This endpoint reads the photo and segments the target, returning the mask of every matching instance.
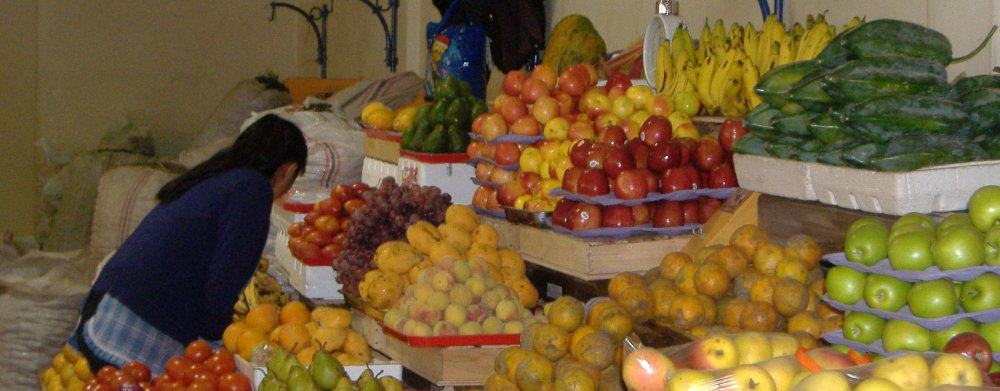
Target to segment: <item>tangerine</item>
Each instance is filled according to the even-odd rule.
[[[684,330],[689,330],[701,324],[705,321],[705,308],[701,301],[695,296],[691,294],[685,294],[677,297],[673,300],[670,307],[671,319],[676,326]]]
[[[300,301],[290,301],[281,308],[279,316],[281,325],[292,323],[303,324],[310,322],[311,320],[311,313],[306,305]]]
[[[713,263],[707,263],[699,266],[694,277],[694,284],[698,292],[715,299],[723,297],[729,290],[731,286],[731,282],[730,277],[726,270],[720,265]]]
[[[278,308],[273,304],[267,303],[269,304],[259,304],[248,311],[245,320],[246,325],[249,327],[255,328],[263,332],[269,332],[279,324]]]
[[[617,300],[625,289],[633,287],[642,287],[644,286],[642,277],[635,273],[629,272],[621,273],[611,278],[608,284],[608,295],[613,299]]]
[[[792,316],[806,309],[810,299],[810,295],[805,286],[798,281],[787,278],[782,278],[774,288],[774,294],[772,300],[775,307],[779,314],[786,316]]]
[[[766,275],[774,275],[776,268],[780,260],[784,259],[784,249],[779,245],[772,242],[764,242],[759,245],[753,257],[753,264],[755,269]]]
[[[764,332],[769,332],[775,330],[778,322],[778,315],[772,304],[756,301],[752,301],[746,305],[741,314],[741,327],[746,330]]]
[[[740,249],[732,245],[728,245],[721,248],[709,257],[708,262],[716,263],[723,267],[731,278],[735,278],[746,270],[750,261],[748,256]]]
[[[737,228],[730,237],[730,244],[735,246],[743,251],[747,256],[752,258],[756,253],[758,247],[769,239],[769,235],[761,230],[756,225],[748,224]]]
[[[664,279],[673,280],[677,277],[682,267],[694,262],[688,254],[681,252],[674,252],[668,254],[661,260],[659,268],[660,274]]]
[[[809,271],[805,263],[799,260],[788,258],[780,260],[776,265],[775,270],[775,275],[779,278],[789,278],[800,282],[804,284],[806,283],[808,279]]]
[[[822,251],[815,239],[807,235],[799,234],[788,239],[785,248],[786,257],[798,260],[804,263],[810,271],[814,269],[819,265],[822,255]]]
[[[697,264],[689,264],[682,267],[679,273],[678,273],[674,282],[678,289],[683,293],[692,295],[697,293],[695,282],[695,277],[699,268]]]

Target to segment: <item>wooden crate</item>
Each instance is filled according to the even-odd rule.
[[[552,270],[588,281],[608,279],[621,272],[634,272],[643,273],[658,265],[663,256],[668,253],[681,250],[692,236],[690,235],[671,238],[657,237],[639,237],[622,240],[585,240],[557,233],[552,230],[513,224],[502,219],[482,216],[484,222],[496,228],[501,246],[508,247],[520,253],[525,260]]]
[[[396,132],[383,131],[371,129],[365,129],[364,152],[365,156],[392,164],[397,164],[400,154],[400,146],[401,134]]]
[[[480,386],[484,384],[487,378],[493,371],[495,358],[506,346],[460,347],[434,348],[419,348],[413,347],[391,336],[386,336],[387,345],[384,352],[395,361],[437,386],[445,387],[466,386]]]
[[[771,237],[779,241],[783,241],[797,234],[803,234],[813,237],[818,243],[824,254],[843,251],[843,247],[846,231],[850,224],[861,217],[872,217],[884,222],[887,226],[896,220],[896,216],[882,215],[823,204],[815,201],[804,201],[762,194],[758,201],[758,214],[759,226],[769,233]]]

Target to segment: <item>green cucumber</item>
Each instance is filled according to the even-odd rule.
[[[762,99],[773,107],[782,108],[790,103],[789,96],[793,87],[803,79],[821,70],[820,66],[814,61],[798,61],[775,67],[763,75],[755,87],[755,91]]]
[[[774,126],[776,131],[782,135],[800,138],[807,138],[812,137],[812,133],[809,130],[809,124],[818,114],[814,113],[804,112],[804,113],[788,116],[778,118],[774,120]]]
[[[847,103],[856,102],[875,97],[899,94],[926,95],[942,96],[949,91],[946,70],[942,64],[927,59],[898,56],[884,56],[853,60],[846,63],[829,72],[824,78],[825,83],[824,90],[837,103]]]
[[[880,19],[861,24],[844,35],[843,42],[844,47],[855,57],[863,59],[888,55],[897,55],[924,58],[946,65],[957,63],[970,59],[981,51],[990,40],[996,30],[996,26],[993,27],[978,47],[968,54],[957,58],[952,58],[952,45],[946,36],[937,31],[915,23],[890,19]]]
[[[970,93],[981,88],[1000,88],[1000,75],[994,75],[980,75],[964,77],[956,81],[953,86],[954,89],[958,98],[963,98]]]
[[[896,95],[875,98],[845,105],[840,113],[840,119],[871,139],[884,141],[899,134],[912,132],[917,133],[966,134],[970,125],[969,117],[958,102],[932,97]]]

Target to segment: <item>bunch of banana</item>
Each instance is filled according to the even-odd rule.
[[[267,272],[269,267],[269,262],[266,258],[262,258],[251,280],[244,289],[234,306],[234,319],[241,320],[250,309],[260,304],[274,304],[280,307],[289,301],[289,297],[281,291],[281,287],[278,281]]]
[[[761,75],[773,68],[787,63],[815,58],[834,37],[836,33],[860,24],[861,20],[856,17],[840,29],[827,23],[824,14],[808,15],[805,27],[798,23],[787,29],[773,14],[767,18],[759,31],[751,22],[744,26],[733,24],[727,29],[721,18],[709,25],[706,20],[696,48],[687,26],[683,25],[675,31],[674,36],[660,45],[656,59],[656,84],[654,88],[661,94],[669,96],[687,92],[695,94],[701,101],[705,114],[722,114],[728,116],[742,116],[762,102],[753,89]]]

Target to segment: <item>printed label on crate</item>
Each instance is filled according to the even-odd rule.
[[[634,206],[641,204],[659,201],[687,201],[694,200],[701,197],[706,197],[718,199],[726,199],[736,192],[738,188],[699,189],[691,190],[682,190],[666,193],[650,192],[646,198],[626,200],[618,198],[612,193],[599,196],[589,196],[573,193],[560,188],[551,190],[550,195],[556,197],[562,197],[570,200],[605,206],[616,205]]]

